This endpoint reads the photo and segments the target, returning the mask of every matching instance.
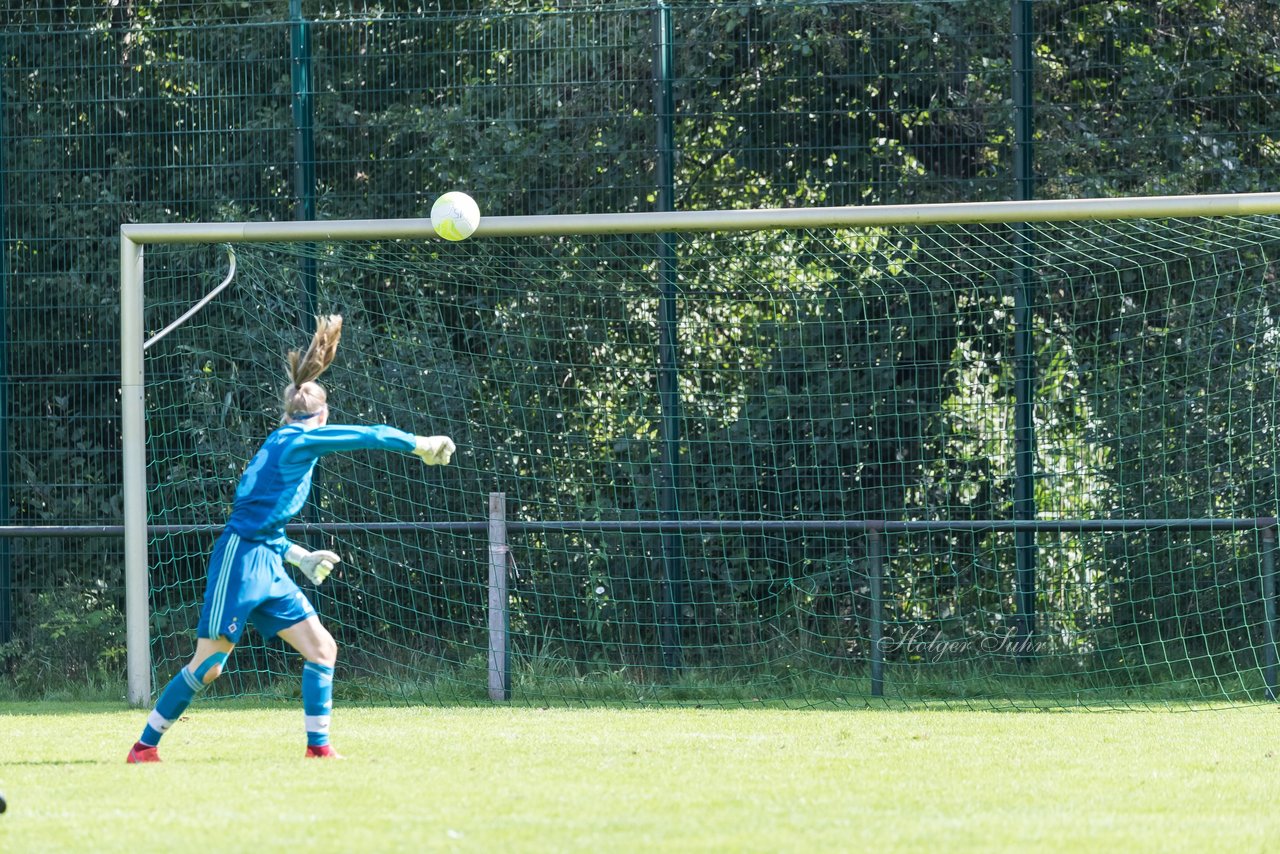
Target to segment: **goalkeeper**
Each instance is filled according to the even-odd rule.
[[[289,384],[285,391],[282,425],[271,433],[248,465],[237,484],[231,514],[211,554],[194,655],[162,691],[140,737],[127,756],[128,763],[157,762],[159,740],[198,693],[219,676],[249,621],[266,637],[277,635],[303,655],[302,693],[308,757],[337,758],[328,738],[337,644],[296,582],[284,570],[283,561],[295,566],[314,584],[321,584],[341,558],[334,551],[311,551],[287,539],[284,525],[302,509],[310,493],[314,465],[323,454],[363,449],[381,449],[416,454],[428,465],[447,465],[456,447],[447,436],[416,436],[388,426],[328,425],[327,391],[315,381],[331,364],[341,335],[341,316],[317,317],[317,327],[306,354],[288,353]]]

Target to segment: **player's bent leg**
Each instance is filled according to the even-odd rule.
[[[234,644],[224,638],[198,638],[196,651],[191,660],[163,689],[139,739],[131,749],[126,760],[130,764],[159,762],[158,745],[163,735],[185,710],[195,696],[220,675]]]
[[[302,694],[307,745],[305,756],[309,758],[341,758],[329,743],[329,729],[332,703],[334,667],[337,655],[337,642],[314,615],[279,632],[279,636],[301,653],[305,659],[302,676]]]
[[[226,661],[234,648],[235,644],[220,636],[219,638],[198,638],[196,651],[187,666],[205,687],[210,684],[222,674]]]

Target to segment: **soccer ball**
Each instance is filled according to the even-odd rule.
[[[433,228],[438,235],[446,240],[457,241],[465,239],[474,233],[480,222],[480,213],[477,203],[467,194],[457,191],[451,191],[440,196],[432,206],[430,218]]]

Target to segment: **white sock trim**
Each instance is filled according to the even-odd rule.
[[[156,710],[150,712],[146,724],[159,733],[164,733],[172,725],[172,721],[169,720],[160,715]]]
[[[305,729],[307,733],[323,733],[328,732],[330,724],[330,715],[304,715]]]

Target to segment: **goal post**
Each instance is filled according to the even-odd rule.
[[[479,650],[490,672],[499,659],[506,671],[518,657],[528,668],[553,670],[541,691],[570,699],[587,672],[643,671],[652,628],[685,619],[673,632],[731,652],[724,660],[703,655],[709,679],[732,681],[739,665],[746,679],[776,679],[778,674],[746,666],[757,643],[780,672],[819,656],[831,666],[806,675],[831,682],[833,695],[881,694],[886,685],[916,681],[922,697],[939,690],[943,675],[919,685],[920,662],[963,674],[1015,617],[1018,598],[1003,570],[1008,543],[968,536],[979,530],[995,536],[1018,530],[1125,536],[1134,531],[1246,532],[1274,546],[1273,495],[1261,492],[1274,412],[1272,389],[1261,385],[1280,343],[1271,341],[1269,293],[1262,293],[1276,271],[1272,241],[1280,245],[1280,226],[1270,220],[1280,213],[1280,193],[760,210],[486,217],[469,241],[440,248],[444,258],[393,247],[438,244],[428,219],[211,223],[125,224],[120,229],[122,412],[128,699],[139,706],[150,702],[153,675],[152,530],[155,524],[148,470],[147,282],[143,254],[149,248],[236,246],[246,275],[270,283],[289,269],[288,253],[318,253],[336,268],[364,270],[368,284],[364,292],[343,291],[334,298],[351,304],[383,306],[381,300],[407,300],[420,283],[459,271],[510,278],[510,297],[560,285],[579,289],[583,298],[565,302],[554,333],[579,346],[557,373],[554,340],[537,340],[538,355],[526,354],[538,317],[531,312],[519,320],[531,325],[500,345],[514,349],[498,355],[458,316],[477,309],[446,304],[439,296],[424,297],[422,312],[412,318],[380,306],[368,314],[390,338],[413,335],[411,320],[431,317],[440,327],[423,346],[444,349],[455,346],[484,359],[526,359],[530,367],[507,384],[522,400],[507,406],[532,420],[519,423],[475,422],[476,432],[492,434],[484,459],[511,465],[514,479],[543,465],[533,477],[546,486],[503,523],[511,542],[488,554],[494,566],[520,573],[517,537],[535,537],[531,550],[572,550],[573,580],[555,576],[555,555],[537,559],[535,587],[505,590],[501,622],[525,634],[526,647],[509,651]],[[1046,545],[1060,571],[1054,577],[1063,590],[1045,592],[1057,616],[1052,640],[1064,664],[1051,674],[1055,687],[1071,676],[1065,661],[1098,663],[1108,677],[1140,671],[1157,684],[1209,674],[1232,681],[1261,680],[1268,693],[1275,693],[1274,578],[1260,567],[1271,551],[1259,544],[1252,553],[1263,554],[1251,579],[1227,578],[1250,547],[1199,542],[1164,544],[1143,554],[1140,561],[1157,581],[1133,592],[1149,600],[1107,601],[1105,589],[1116,579],[1088,568],[1092,560],[1114,565],[1120,560],[1108,541],[1085,546],[1075,543]],[[618,499],[618,478],[627,480],[633,490],[653,490],[650,456],[659,445],[648,436],[647,414],[629,413],[626,391],[604,374],[592,378],[592,388],[580,387],[572,374],[590,369],[582,360],[594,350],[604,360],[623,355],[632,362],[617,375],[633,382],[646,378],[647,327],[656,322],[643,295],[653,273],[629,239],[654,233],[687,236],[689,253],[707,253],[689,262],[681,292],[698,305],[698,317],[685,331],[692,375],[682,393],[704,396],[699,433],[691,438],[701,481],[684,487],[697,493],[676,521],[659,519],[652,503]],[[994,398],[1011,376],[993,361],[1013,358],[1001,343],[981,342],[1006,335],[1007,321],[989,322],[978,315],[1007,312],[1003,294],[991,284],[1009,270],[1014,245],[1005,234],[984,227],[1023,223],[1047,225],[1033,236],[1032,262],[1059,286],[1080,287],[1079,303],[1095,314],[1080,318],[1067,309],[1037,316],[1039,336],[1060,335],[1052,323],[1076,322],[1079,336],[1062,335],[1062,351],[1037,355],[1054,365],[1054,407],[1040,416],[1055,443],[1068,434],[1079,445],[1059,459],[1057,447],[1046,448],[1044,465],[1063,464],[1046,479],[1071,495],[1033,520],[1009,519],[1008,472],[998,471],[1009,459],[1007,405]],[[692,559],[700,561],[699,590],[664,613],[660,596],[637,593],[644,585],[634,567],[648,560],[653,546],[644,537],[663,530],[701,533],[710,538],[733,531],[734,544],[705,544]],[[1110,505],[1100,495],[1107,489],[1141,497],[1144,487],[1133,479],[1144,467],[1125,457],[1196,440],[1215,446],[1210,457],[1187,472],[1174,471],[1174,454],[1153,463],[1152,481],[1184,484],[1195,476],[1228,481],[1241,496],[1226,495],[1221,482],[1189,487],[1186,513],[1134,517],[1161,505],[1157,496],[1140,505],[1138,497]],[[405,379],[411,365],[397,364],[378,377],[351,375],[352,383],[367,382],[358,417],[411,413],[396,409],[397,394],[448,396],[450,379],[424,393],[421,378]],[[1191,431],[1201,401],[1173,397],[1188,387],[1202,398],[1213,393],[1214,372],[1230,384],[1229,369],[1248,360],[1248,375],[1224,390],[1223,411],[1213,413],[1225,435],[1175,436],[1176,430]],[[353,513],[366,506],[381,511],[382,492],[373,498],[354,494],[372,484],[391,492],[402,474],[390,470],[365,472],[339,484],[329,503]],[[523,500],[495,471],[468,471],[469,486],[457,494],[474,505],[466,530],[486,531],[486,498],[491,492],[508,492],[517,504]],[[842,520],[853,522],[852,528],[883,532],[855,549],[833,540],[817,546],[788,531],[788,520],[800,527]],[[1185,281],[1222,281],[1223,289],[1241,284],[1233,277],[1235,269],[1245,269],[1252,295],[1191,294],[1180,315],[1156,304]],[[586,443],[609,448],[605,456],[576,458],[563,471],[539,456],[536,437],[551,437],[568,454]],[[170,359],[204,349],[209,361],[225,360],[246,342],[204,343],[198,336],[178,334]],[[1205,339],[1182,352],[1171,336],[1163,350],[1142,352],[1167,325],[1190,319]],[[574,540],[574,521],[590,521],[600,531],[613,524],[607,514],[614,512],[635,542]],[[1071,395],[1087,396],[1082,379],[1073,373],[1089,372],[1092,382],[1111,384],[1100,397],[1110,409],[1107,418],[1073,407]],[[571,429],[551,402],[570,388],[582,407],[595,406]],[[618,296],[593,319],[589,290],[601,283],[635,289]],[[931,377],[927,404],[894,387],[908,371]],[[545,652],[565,645],[550,633],[571,617],[582,622],[571,629],[579,653]],[[930,534],[943,534],[962,559],[926,555]],[[641,676],[631,696],[662,696],[644,687],[681,678],[671,673]],[[1173,221],[1190,223],[1186,227],[1114,230],[1106,223]],[[1138,376],[1163,385],[1159,398],[1132,394],[1127,387]],[[283,336],[249,342],[277,361],[283,352],[267,352],[291,338],[296,329],[284,329]],[[1205,642],[1190,644],[1169,634],[1179,622],[1194,623]],[[1164,564],[1184,559],[1201,568],[1187,576],[1194,590],[1178,589],[1182,577]],[[916,335],[931,342],[930,353],[903,356],[902,338]],[[264,291],[247,305],[269,319],[279,295]],[[562,477],[573,487],[570,501],[583,503],[558,506],[549,486]],[[197,289],[175,286],[170,312],[202,296]],[[930,307],[930,283],[953,289],[940,307]],[[412,658],[402,639],[376,639],[377,626],[360,631]],[[733,235],[794,234],[794,239],[750,243]],[[1081,513],[1111,506],[1127,518],[1079,518]],[[191,414],[174,412],[168,421],[185,429],[198,422]],[[174,466],[167,478],[200,464],[200,451],[185,450],[193,463]],[[497,440],[502,430],[535,437],[522,444]],[[751,576],[754,561],[774,567],[765,581]],[[1154,653],[1155,645],[1173,660],[1153,665],[1140,659]],[[985,628],[966,622],[966,606],[980,610]],[[555,616],[535,619],[533,602],[544,601]],[[1162,421],[1160,401],[1177,410],[1177,423]],[[1114,627],[1120,623],[1150,626],[1131,637]],[[1238,596],[1221,594],[1213,585],[1244,585]],[[880,566],[891,576],[895,564],[911,567],[895,579],[881,578]],[[459,605],[458,632],[475,630]],[[1135,429],[1137,440],[1114,436],[1117,425]],[[232,481],[231,454],[215,474]],[[1250,687],[1223,689],[1227,697],[1252,696]],[[181,594],[198,598],[198,587],[186,577]],[[1133,320],[1108,327],[1107,310]],[[981,679],[964,677],[961,691],[975,691]],[[495,323],[508,322],[493,305],[484,305]],[[1254,415],[1266,423],[1255,430],[1240,425]],[[622,612],[636,636],[618,633]],[[866,306],[895,303],[888,317]],[[725,378],[734,372],[754,379],[734,385]],[[549,525],[531,517],[538,512],[555,513]],[[1119,471],[1120,487],[1097,473]],[[460,556],[480,547],[469,542],[456,545]],[[227,386],[225,393],[233,402],[245,389]],[[1235,470],[1234,454],[1246,459],[1247,472]],[[876,436],[877,425],[898,432],[896,437]],[[613,586],[629,590],[624,604],[614,595]],[[716,459],[718,451],[732,448],[737,458]],[[1125,406],[1137,407],[1140,418],[1126,419]],[[1210,601],[1219,601],[1215,615],[1201,613]],[[589,421],[590,435],[568,435]],[[268,396],[252,405],[267,410],[274,404]],[[1079,355],[1079,365],[1062,367],[1054,359],[1069,361]],[[409,507],[414,514],[429,515],[423,503]],[[592,240],[618,240],[596,251]],[[477,557],[476,576],[482,578],[485,558]],[[913,630],[927,626],[928,645]],[[787,454],[764,449],[785,442]],[[716,336],[724,334],[725,347],[716,353]],[[486,393],[499,394],[496,380],[486,385]],[[440,594],[453,606],[456,589]],[[869,330],[865,340],[853,340],[857,329]],[[1195,254],[1192,261],[1178,260],[1178,251]],[[626,298],[635,295],[634,313],[628,313]],[[1215,234],[1215,223],[1244,223],[1227,227]],[[212,470],[190,476],[213,480]],[[543,241],[533,250],[518,241]],[[213,326],[200,328],[199,334],[214,336]],[[460,673],[468,662],[450,659]],[[202,525],[212,516],[202,503]],[[244,251],[253,246],[263,247],[260,256]],[[189,370],[180,382],[198,382]],[[797,424],[807,417],[822,428]],[[686,687],[677,698],[703,689]],[[861,288],[877,295],[862,301]],[[1057,296],[1069,307],[1073,294]],[[423,276],[408,271],[425,264]],[[806,375],[823,380],[807,386]],[[1096,605],[1105,615],[1085,613]],[[508,684],[500,693],[519,692]],[[856,318],[841,312],[862,311]]]

